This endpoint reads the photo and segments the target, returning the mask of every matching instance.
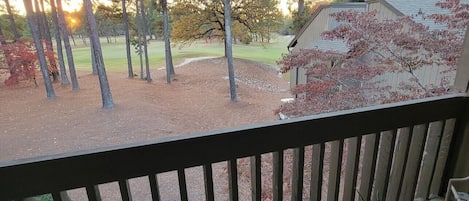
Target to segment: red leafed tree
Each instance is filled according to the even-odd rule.
[[[35,74],[38,68],[39,62],[38,55],[32,39],[19,39],[12,43],[6,43],[2,45],[2,49],[4,52],[4,57],[0,58],[4,62],[9,64],[8,66],[10,75],[6,81],[5,79],[5,85],[10,86],[18,84],[21,81],[26,80],[33,81],[36,86],[38,86]],[[54,52],[49,51],[45,51],[46,55],[51,58],[55,58]],[[48,69],[50,73],[52,69]]]
[[[7,52],[6,57],[1,58],[10,61],[9,69],[10,77],[5,81],[5,85],[9,86],[14,85],[23,80],[29,80],[34,81],[36,86],[35,73],[37,69],[38,61],[38,57],[37,52],[34,46],[34,41],[27,39],[20,39],[14,43],[8,44],[3,45],[3,50]]]
[[[297,97],[293,102],[284,104],[276,111],[291,116],[299,116],[348,109],[370,105],[426,97],[446,93],[450,87],[449,80],[442,79],[439,84],[424,84],[415,72],[427,68],[438,68],[438,73],[447,73],[455,70],[458,59],[461,53],[464,29],[467,25],[469,20],[469,6],[461,3],[457,0],[447,0],[436,5],[444,9],[448,9],[450,14],[427,15],[415,16],[447,25],[447,29],[432,29],[414,21],[412,17],[406,16],[393,20],[379,20],[376,16],[378,11],[358,12],[350,10],[331,14],[341,25],[322,34],[322,38],[326,40],[341,40],[348,46],[348,51],[343,53],[318,49],[305,49],[285,55],[278,63],[282,66],[281,71],[285,73],[294,68],[305,68],[308,82],[292,89],[292,94]],[[397,74],[401,73],[409,75],[410,79],[397,88],[380,84],[380,75],[387,74]]]

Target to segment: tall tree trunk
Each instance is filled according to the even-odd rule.
[[[17,40],[21,38],[21,35],[18,30],[14,19],[14,15],[13,15],[9,1],[10,0],[4,0],[8,15],[9,16],[10,26],[13,32],[16,41]]]
[[[142,28],[143,38],[143,51],[145,60],[146,72],[146,79],[149,84],[152,81],[150,72],[149,63],[148,53],[147,42],[147,32],[146,23],[147,25],[144,2],[143,0],[140,0],[140,7],[142,19],[142,24],[143,24]]]
[[[57,0],[57,6],[59,25],[60,29],[64,43],[65,48],[67,56],[67,60],[72,84],[72,89],[73,91],[77,91],[79,90],[79,86],[78,82],[75,68],[73,55],[69,39],[69,34],[67,26],[65,22],[65,19],[62,7],[62,0]]]
[[[98,73],[98,67],[96,67],[100,64],[97,64],[96,56],[95,55],[94,45],[91,41],[90,43],[90,51],[91,59],[92,69],[92,73],[93,75],[97,75]]]
[[[225,16],[224,14],[225,22],[225,48],[228,66],[229,79],[230,87],[230,93],[231,101],[233,102],[237,102],[237,97],[235,79],[235,75],[233,63],[232,49],[231,30],[231,9],[230,0],[224,0],[224,8]]]
[[[72,40],[74,46],[77,46],[76,43],[73,32],[72,31],[72,30],[67,28],[68,33],[70,33],[70,37]]]
[[[89,45],[87,43],[87,38],[84,34],[80,34],[79,36],[82,40],[84,46],[85,46]]]
[[[142,22],[141,17],[139,14],[139,3],[137,0],[136,5],[137,14],[136,18],[137,22],[138,46],[138,50],[140,66],[140,79],[144,79],[143,61],[143,57],[142,40]]]
[[[32,5],[30,0],[23,0],[27,14],[28,22],[32,35],[38,55],[40,66],[45,86],[48,99],[55,99],[56,97],[52,84],[52,83],[48,74],[48,70],[44,51],[39,34],[39,28],[33,12]]]
[[[66,73],[64,58],[63,53],[62,42],[60,34],[60,30],[57,13],[55,2],[55,0],[50,0],[51,10],[53,23],[54,25],[54,31],[56,42],[57,52],[60,70],[61,78],[61,84],[64,85],[70,84]]]
[[[147,26],[145,27],[149,30],[147,30],[149,37],[148,41],[149,39],[150,41],[153,40],[153,30],[151,26]]]
[[[168,10],[167,5],[167,0],[161,0],[162,9],[163,13],[163,29],[165,44],[166,67],[166,71],[167,83],[171,83],[171,76],[175,74],[174,69],[172,58],[171,48],[170,43],[169,24]]]
[[[96,27],[96,23],[92,8],[91,0],[83,0],[83,4],[85,9],[87,19],[90,32],[90,38],[94,51],[93,56],[95,57],[97,66],[98,75],[101,91],[103,106],[104,109],[110,109],[114,107],[114,104],[107,77],[103,60],[102,52]]]
[[[305,5],[304,0],[298,0],[298,16],[300,16],[304,13],[305,7]]]
[[[50,31],[48,23],[46,17],[44,6],[44,0],[36,0],[35,3],[38,19],[40,22],[40,29],[42,33],[43,38],[45,42],[46,48],[46,57],[48,58],[49,64],[50,65],[49,70],[51,73],[53,77],[54,82],[59,80],[58,79],[59,75],[57,65],[55,60],[54,53]]]
[[[123,23],[123,27],[125,35],[126,49],[127,58],[128,70],[128,76],[129,78],[133,78],[133,72],[132,61],[130,45],[130,37],[128,25],[128,17],[126,7],[126,0],[122,0]]]

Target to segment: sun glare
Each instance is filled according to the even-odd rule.
[[[79,19],[75,18],[71,16],[68,16],[67,19],[68,24],[71,29],[74,30],[80,23]]]
[[[280,0],[280,2],[279,6],[281,11],[283,15],[288,15],[289,13],[287,1],[289,0]]]

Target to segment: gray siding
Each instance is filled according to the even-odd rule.
[[[337,4],[335,8],[333,3],[331,6],[321,8],[309,24],[297,38],[297,43],[292,51],[297,51],[301,49],[319,48],[333,50],[337,50],[338,46],[340,50],[340,44],[336,44],[321,39],[320,34],[324,31],[329,30],[337,26],[337,22],[328,15],[331,13],[347,9],[342,5]],[[416,16],[418,11],[421,10],[427,14],[439,12],[439,8],[435,9],[434,2],[435,0],[429,0],[429,3],[416,5],[412,4],[400,5],[400,0],[381,0],[379,1],[368,2],[366,9],[370,11],[373,10],[378,10],[377,19],[395,19],[404,14],[412,15]],[[416,71],[415,73],[423,85],[436,85],[438,86],[443,78],[449,79],[451,84],[455,77],[455,73],[449,73],[443,74],[442,71],[446,70],[446,67],[438,66],[426,66],[423,68]],[[374,79],[373,81],[381,81],[379,86],[391,86],[394,90],[398,90],[402,83],[411,84],[416,84],[408,80],[411,78],[410,73],[404,72],[402,73],[386,73]],[[290,73],[291,87],[294,87],[299,84],[305,84],[307,81],[304,69],[300,69],[297,71],[293,69]],[[425,24],[431,26],[432,22],[427,22]],[[417,2],[424,1],[422,0],[414,0]],[[410,6],[417,7],[415,8],[407,8]],[[346,47],[344,46],[344,51],[347,51]]]
[[[290,51],[298,51],[302,49],[306,49],[315,41],[320,39],[321,33],[327,30],[328,24],[329,12],[330,8],[326,7],[327,8],[322,8],[314,19],[304,31],[297,39],[297,45]],[[298,72],[295,68],[294,70],[290,71],[290,85],[292,88],[300,84],[305,84],[306,80],[305,69],[298,69]]]

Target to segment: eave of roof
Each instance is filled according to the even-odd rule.
[[[403,13],[395,7],[388,2],[389,1],[383,0],[377,0],[375,1],[369,1],[369,3],[377,2],[381,2],[383,6],[384,5],[385,6],[397,15],[400,16],[406,15]]]
[[[311,15],[310,19],[305,24],[301,29],[298,34],[296,34],[294,38],[290,42],[287,47],[288,48],[294,47],[296,44],[298,39],[304,32],[314,20],[319,14],[323,9],[329,7],[329,5],[320,5]]]

